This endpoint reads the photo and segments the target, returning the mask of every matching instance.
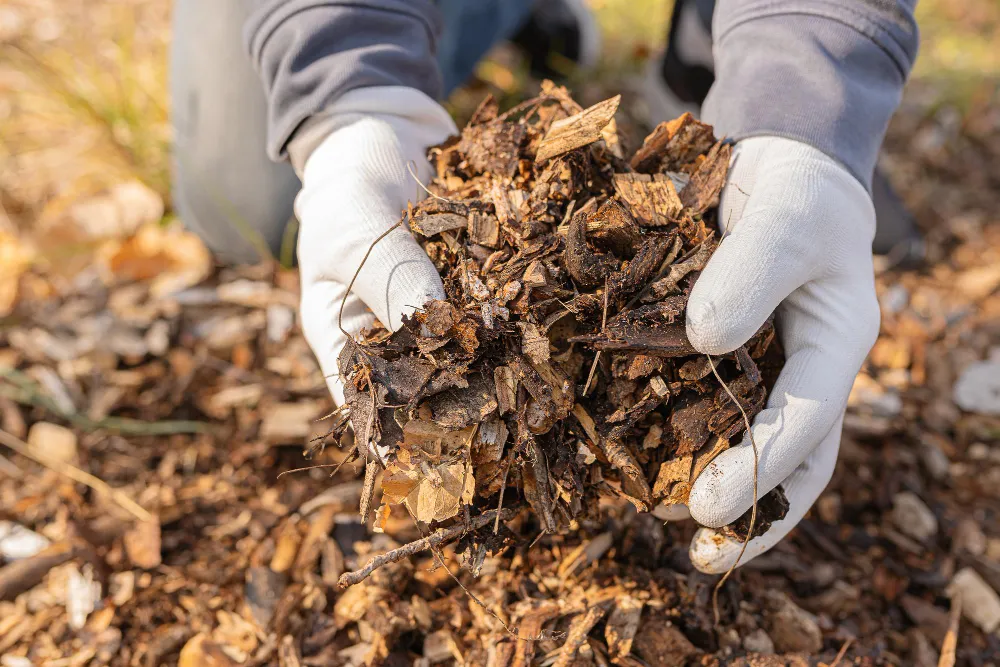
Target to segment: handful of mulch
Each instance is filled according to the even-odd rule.
[[[347,345],[340,359],[349,418],[355,430],[356,456],[367,457],[362,516],[369,514],[378,473],[382,472],[381,505],[376,511],[376,529],[385,524],[391,504],[403,504],[416,521],[437,527],[458,517],[460,521],[424,540],[446,541],[478,529],[484,537],[470,541],[484,553],[499,546],[500,522],[527,505],[542,532],[561,533],[596,515],[601,497],[625,499],[644,512],[661,503],[684,503],[698,474],[746,430],[740,405],[750,419],[766,405],[766,381],[781,368],[770,321],[735,353],[712,359],[695,351],[685,335],[685,309],[692,286],[716,247],[716,210],[732,150],[689,114],[658,126],[630,158],[625,158],[614,120],[620,96],[583,109],[561,88],[545,82],[540,96],[501,114],[492,97],[483,102],[461,135],[429,151],[436,172],[424,201],[410,207],[403,218],[441,273],[448,299],[427,303],[394,334],[378,329]]]

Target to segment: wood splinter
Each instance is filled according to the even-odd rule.
[[[491,523],[499,516],[501,521],[510,520],[515,515],[517,510],[513,508],[507,508],[500,510],[491,510],[484,512],[471,520],[469,524],[459,523],[453,526],[439,530],[428,536],[379,555],[371,559],[363,568],[343,574],[338,581],[338,587],[343,590],[368,578],[376,570],[384,566],[410,557],[416,554],[452,541],[468,531],[478,529]]]

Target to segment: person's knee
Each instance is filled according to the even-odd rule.
[[[179,165],[174,169],[173,190],[174,207],[184,225],[199,236],[222,262],[236,264],[254,263],[270,257],[280,257],[287,227],[293,216],[292,205],[299,186],[290,168],[259,178],[250,175],[236,180],[220,178],[220,170],[199,168],[191,165]]]

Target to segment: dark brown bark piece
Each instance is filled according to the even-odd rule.
[[[687,337],[685,325],[681,324],[665,325],[649,330],[623,332],[612,335],[599,334],[571,337],[571,342],[585,343],[598,350],[640,352],[649,356],[664,357],[679,357],[697,354]]]
[[[695,452],[705,445],[711,433],[708,426],[708,422],[715,408],[713,399],[702,399],[673,411],[670,422],[673,433],[678,442],[676,456],[682,456]]]
[[[631,165],[634,170],[644,173],[652,173],[658,171],[679,171],[682,166],[695,160],[697,156],[709,150],[714,141],[713,127],[695,120],[688,112],[676,119],[660,123],[645,140],[642,146],[631,159]]]
[[[717,205],[720,193],[725,184],[732,148],[730,144],[717,142],[712,148],[679,196],[684,205],[691,208],[695,213],[702,214],[709,208]]]
[[[623,269],[610,274],[608,285],[613,298],[621,298],[630,296],[644,287],[662,264],[673,244],[676,232],[672,234],[650,234],[645,237],[638,251]]]
[[[760,537],[769,529],[774,522],[784,519],[790,509],[790,505],[780,484],[759,500],[757,506],[757,514],[753,530],[752,538]],[[741,542],[745,540],[750,526],[751,509],[749,509],[734,522],[718,529],[722,535]]]
[[[498,409],[498,403],[494,394],[494,384],[481,375],[477,374],[468,377],[469,387],[463,390],[448,390],[428,399],[434,422],[447,429],[461,429],[481,422]]]
[[[740,346],[735,352],[737,363],[739,367],[745,374],[750,383],[756,386],[762,381],[761,375],[756,363],[754,362],[745,346]]]
[[[410,226],[412,230],[426,237],[431,237],[446,231],[453,231],[466,228],[469,223],[467,216],[459,215],[457,213],[440,213],[428,214],[413,218],[410,222]]]
[[[563,255],[563,265],[580,287],[592,287],[602,284],[604,280],[617,266],[618,262],[610,255],[593,250],[587,243],[586,232],[586,219],[578,214],[571,222],[567,232],[566,245]]]
[[[474,174],[492,173],[508,177],[513,176],[517,168],[521,147],[527,136],[527,128],[522,124],[503,123],[497,119],[483,124],[468,126],[462,131],[461,138],[456,149],[463,155],[468,166]]]
[[[597,211],[587,217],[586,228],[586,233],[588,240],[605,250],[609,250],[619,257],[630,257],[636,252],[636,248],[643,240],[641,232],[629,212],[619,203],[613,199],[609,199],[599,207]]]

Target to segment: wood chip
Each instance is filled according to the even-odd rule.
[[[601,138],[603,130],[613,118],[621,100],[621,96],[617,95],[567,118],[554,122],[537,149],[535,161],[539,163],[570,151],[587,145]]]

